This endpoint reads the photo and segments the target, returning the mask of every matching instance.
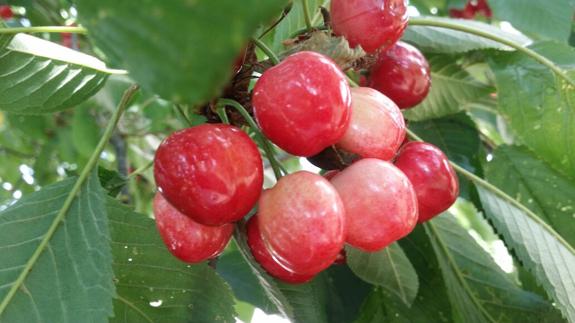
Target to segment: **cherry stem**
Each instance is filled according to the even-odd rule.
[[[550,60],[536,52],[524,46],[513,41],[489,32],[487,32],[478,28],[442,20],[442,21],[424,18],[410,18],[409,24],[412,26],[426,26],[450,29],[460,31],[482,37],[506,45],[523,53],[542,64],[548,67],[560,77],[567,81],[571,86],[575,87],[575,81],[568,76],[566,72]]]
[[[274,65],[278,65],[280,61],[278,57],[265,43],[260,40],[256,38],[252,38],[253,43],[259,48],[267,55]]]
[[[190,120],[184,111],[182,105],[178,104],[175,104],[174,106],[176,110],[185,121],[188,125],[188,126],[192,127],[193,125],[192,121]]]
[[[140,175],[145,172],[149,169],[154,165],[154,161],[152,160],[150,161],[144,165],[130,173],[126,178],[126,180],[130,180]]]
[[[28,33],[67,33],[86,34],[87,30],[83,27],[61,26],[36,26],[32,27],[24,27],[4,28],[0,28],[0,34],[7,34]]]
[[[451,161],[449,161],[452,167],[460,174],[476,184],[492,192],[496,195],[514,206],[526,214],[534,221],[545,229],[570,251],[575,254],[575,250],[552,228],[532,211],[518,201],[514,199],[497,187],[491,184],[485,180],[470,172],[462,167]],[[408,135],[414,140],[423,142],[424,140],[418,136],[414,132],[407,128]]]
[[[59,226],[65,218],[72,205],[82,188],[82,187],[98,163],[101,154],[105,148],[113,134],[116,127],[123,113],[139,89],[138,85],[134,85],[125,91],[123,96],[108,124],[103,135],[82,171],[73,186],[44,236],[36,249],[5,296],[0,304],[0,316],[6,309],[10,302],[17,292],[23,285],[26,278],[46,248],[56,232]]]
[[[310,29],[313,27],[312,20],[310,16],[308,0],[302,0],[302,7],[304,15],[305,22],[308,29]]]
[[[222,107],[229,106],[235,108],[246,121],[262,142],[262,147],[271,166],[274,172],[275,177],[279,180],[282,176],[282,171],[285,175],[288,173],[283,167],[276,159],[273,146],[266,137],[265,137],[256,123],[245,108],[238,102],[234,100],[228,99],[219,99],[217,105]]]

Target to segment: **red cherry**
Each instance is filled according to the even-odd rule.
[[[351,47],[355,47],[359,44],[368,53],[374,52],[378,49],[385,50],[395,43],[401,36],[407,25],[408,21],[407,4],[407,0],[331,0],[331,10],[330,8],[333,30],[336,35],[344,36],[349,42]]]
[[[376,63],[372,68],[369,78],[369,87],[376,89],[388,97],[402,109],[411,108],[422,102],[428,94],[431,83],[430,70],[428,62],[419,50],[409,44],[402,42],[398,42],[386,52],[380,53]]]
[[[378,251],[410,233],[416,224],[417,218],[417,199],[414,189],[406,176],[391,163],[373,158],[367,158],[356,162],[334,177],[331,181],[341,197],[345,208],[347,231],[346,243],[369,252]]]
[[[492,11],[486,0],[478,0],[476,5],[475,6],[475,12],[480,14],[486,17],[487,18],[491,18],[492,16]]]
[[[300,171],[281,178],[275,186],[271,189],[264,191],[259,201],[259,227],[264,241],[275,259],[286,269],[304,275],[315,275],[332,264],[343,247],[345,236],[345,216],[342,202],[335,188],[325,179],[319,175],[304,171]]]
[[[197,263],[215,257],[225,248],[231,237],[233,232],[233,224],[227,224],[217,227],[205,226],[194,221],[171,206],[161,194],[158,192],[154,198],[153,205],[154,213],[158,230],[166,246],[173,255],[183,261],[190,263]]]
[[[287,283],[296,284],[304,283],[309,281],[315,276],[311,275],[303,275],[291,272],[282,267],[272,256],[266,247],[262,239],[258,224],[258,219],[256,214],[247,222],[247,241],[252,254],[256,260],[268,274]]]
[[[270,140],[289,153],[295,155],[307,157],[318,153],[327,147],[334,144],[341,138],[349,123],[351,100],[350,89],[345,76],[331,59],[317,53],[304,51],[292,55],[276,66],[266,71],[256,83],[252,101],[256,118],[264,133]]]
[[[340,171],[338,170],[332,170],[325,172],[323,175],[323,177],[329,181],[330,180],[337,175]]]
[[[13,18],[14,15],[12,10],[10,6],[8,5],[2,5],[4,6],[0,6],[0,18],[5,19],[3,20],[8,20],[12,18]]]
[[[236,127],[220,124],[205,124],[173,133],[158,147],[155,158],[154,173],[157,185],[164,196],[173,206],[199,223],[216,226],[239,220],[253,208],[261,193],[263,181],[263,164],[258,148],[248,135]]]
[[[401,150],[395,162],[396,166],[403,171],[410,180],[414,188],[417,195],[419,211],[419,223],[424,222],[448,209],[455,201],[459,193],[459,186],[456,174],[444,153],[438,148],[428,143],[420,142],[408,142]]]
[[[406,132],[404,119],[400,110],[397,105],[384,95],[374,89],[362,87],[352,89],[352,113],[350,125],[342,138],[337,145],[340,148],[365,158],[377,158],[385,160],[391,160],[395,155],[405,137]]]

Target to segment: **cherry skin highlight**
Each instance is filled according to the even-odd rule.
[[[351,100],[349,85],[345,76],[331,59],[318,53],[304,51],[293,54],[279,64],[263,73],[255,86],[252,100],[255,116],[264,133],[270,140],[290,154],[307,157],[318,153],[327,147],[336,143],[343,135],[349,123]]]
[[[389,162],[371,158],[367,158],[356,162],[335,176],[331,181],[341,197],[345,208],[347,232],[346,242],[353,246],[368,252],[374,252],[380,250],[410,233],[416,225],[417,219],[417,198],[412,185],[409,180],[399,169]]]
[[[256,214],[247,222],[247,241],[252,254],[255,259],[268,274],[287,283],[296,284],[304,283],[309,281],[315,276],[311,275],[303,275],[291,272],[282,267],[272,256],[262,240],[260,231],[258,225],[258,218]]]
[[[273,188],[263,192],[259,202],[259,227],[266,246],[281,266],[290,271],[304,275],[315,275],[332,264],[343,247],[345,236],[345,217],[343,204],[335,188],[325,179],[319,175],[304,171],[300,171],[281,178]]]
[[[418,49],[404,42],[398,42],[386,52],[379,53],[376,64],[372,67],[368,81],[368,86],[379,91],[388,97],[397,104],[400,109],[407,109],[416,106],[424,100],[429,92],[431,84],[430,68],[426,59]]]
[[[367,53],[372,53],[379,49],[385,51],[400,38],[404,31],[408,23],[407,0],[332,0],[330,10],[333,30],[336,35],[343,36],[349,41],[351,47],[355,47],[359,44]]]
[[[241,130],[232,126],[220,124],[205,124],[173,133],[160,146],[156,152],[154,168],[155,179],[160,191],[169,202],[180,211],[201,224],[216,226],[239,220],[253,208],[261,193],[263,181],[263,166],[261,156],[255,143]]]
[[[194,221],[171,206],[161,194],[157,193],[154,198],[153,203],[153,207],[157,228],[165,244],[171,253],[176,257],[185,262],[192,263],[196,263],[204,261],[219,255],[224,249],[231,238],[233,231],[233,224],[227,224],[217,227],[209,226],[205,226]]]
[[[395,162],[396,166],[403,171],[410,180],[414,188],[417,195],[419,211],[418,223],[427,221],[446,210],[455,202],[459,194],[459,185],[457,176],[444,153],[438,148],[428,143],[420,142],[409,142],[401,149]]]
[[[384,95],[374,89],[363,87],[351,89],[352,97],[352,113],[350,125],[341,140],[338,142],[337,147],[365,158],[378,158],[384,160],[391,160],[395,155],[405,137],[406,129],[403,116],[396,104]]]

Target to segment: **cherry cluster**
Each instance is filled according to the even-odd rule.
[[[450,207],[458,195],[458,179],[444,153],[430,143],[406,141],[406,125],[400,109],[407,109],[420,103],[428,93],[430,85],[429,67],[423,55],[415,47],[398,41],[407,24],[406,5],[403,0],[380,1],[370,0],[331,0],[332,29],[336,35],[346,37],[352,46],[359,46],[378,57],[360,88],[350,88],[346,76],[331,59],[319,53],[304,51],[293,54],[263,73],[255,85],[252,96],[253,113],[265,137],[289,154],[311,159],[329,148],[351,157],[351,163],[320,175],[305,170],[282,176],[272,188],[263,191],[263,162],[256,143],[239,128],[224,124],[205,124],[173,133],[158,148],[155,158],[154,174],[159,191],[154,200],[154,211],[159,232],[170,251],[183,261],[195,263],[215,257],[224,249],[234,230],[234,223],[244,218],[257,204],[257,212],[246,224],[247,241],[254,258],[270,275],[290,283],[303,283],[342,258],[344,243],[368,252],[378,251],[410,233],[418,222],[425,222]]]

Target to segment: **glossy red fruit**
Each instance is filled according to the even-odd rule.
[[[304,171],[300,171],[281,178],[275,186],[271,189],[264,191],[259,201],[259,227],[261,231],[262,237],[273,256],[283,267],[290,271],[306,275],[315,275],[332,264],[343,247],[345,236],[345,216],[342,202],[335,188],[325,179],[319,175]]]
[[[462,9],[450,9],[449,12],[450,17],[454,18],[467,19],[473,19],[475,16],[475,10],[471,5],[470,7],[469,3]]]
[[[426,59],[418,49],[404,42],[399,42],[386,52],[380,53],[376,63],[371,69],[369,79],[368,86],[379,91],[391,99],[401,109],[405,109],[413,107],[422,102],[426,97],[429,92],[431,84],[430,68]]]
[[[487,18],[491,18],[492,16],[492,11],[486,0],[477,0],[477,4],[475,6],[475,12],[480,14],[486,17]]]
[[[423,222],[428,220],[448,209],[455,201],[459,193],[459,186],[457,176],[444,153],[438,148],[428,143],[420,142],[408,142],[401,150],[395,162],[396,166],[403,171],[410,180],[414,188],[417,195],[419,210],[419,217],[418,222]]]
[[[400,110],[397,105],[384,95],[374,89],[363,87],[352,89],[352,114],[350,125],[341,140],[338,142],[337,147],[365,158],[377,158],[385,160],[391,160],[395,155],[405,137],[406,132],[404,119]]]
[[[336,143],[343,135],[349,123],[351,100],[351,96],[349,86],[345,76],[331,59],[318,53],[304,51],[291,55],[279,64],[263,73],[255,86],[252,100],[255,116],[265,135],[282,149],[294,155],[307,157],[318,153],[327,147]]]
[[[266,247],[262,239],[258,224],[258,218],[256,214],[247,222],[247,241],[250,248],[251,252],[255,259],[268,274],[287,283],[296,284],[304,283],[309,281],[315,276],[311,275],[303,275],[291,272],[282,267],[272,256],[268,249]]]
[[[171,206],[161,194],[158,192],[154,198],[153,205],[154,213],[158,230],[166,246],[172,254],[183,261],[190,263],[194,263],[201,262],[216,256],[224,249],[231,238],[233,231],[233,224],[227,224],[217,227],[209,226],[205,226],[194,221]]]
[[[407,4],[407,0],[331,0],[331,10],[330,8],[333,31],[338,35],[343,36],[349,41],[351,48],[360,45],[368,53],[374,52],[378,49],[385,50],[395,43],[401,36],[407,25],[408,21]]]
[[[7,20],[13,18],[14,15],[12,10],[10,6],[6,5],[2,5],[4,6],[0,6],[0,18]]]
[[[205,124],[173,133],[158,147],[155,158],[154,172],[157,185],[164,196],[173,206],[199,223],[216,226],[239,220],[253,208],[261,193],[263,181],[263,166],[261,156],[255,143],[241,130],[232,126],[220,124]]]
[[[399,169],[389,162],[371,158],[367,158],[356,162],[335,176],[331,181],[341,197],[345,208],[347,232],[346,240],[349,244],[365,251],[372,252],[380,250],[410,233],[416,224],[417,220],[417,200],[415,192],[409,180]]]

